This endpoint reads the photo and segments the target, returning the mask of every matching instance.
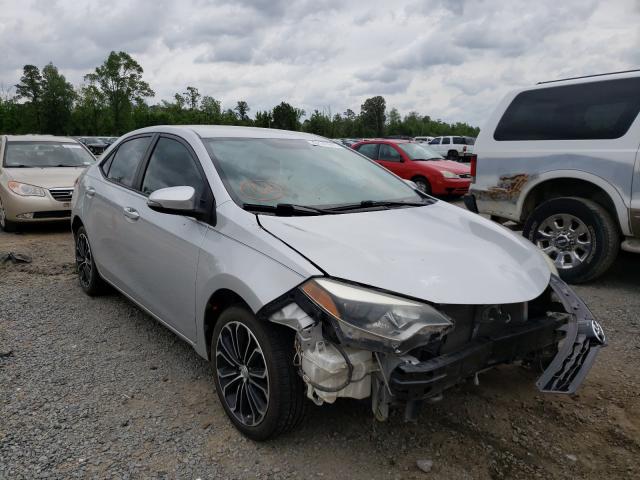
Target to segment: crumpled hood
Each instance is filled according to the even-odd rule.
[[[400,294],[443,304],[502,304],[529,301],[540,295],[548,285],[550,272],[542,253],[523,238],[494,223],[468,211],[439,201],[429,206],[345,214],[299,217],[280,217],[260,215],[258,219],[264,228],[302,254],[331,276],[376,287]]]
[[[15,181],[41,187],[48,189],[53,188],[74,187],[75,180],[79,177],[86,167],[55,167],[51,168],[5,168],[5,171],[10,178]]]
[[[470,174],[470,166],[462,163],[448,160],[433,160],[425,162],[429,165],[441,171],[449,171],[453,173],[460,174]]]

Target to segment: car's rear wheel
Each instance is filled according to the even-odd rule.
[[[104,293],[106,286],[97,269],[88,237],[87,233],[84,227],[80,227],[75,234],[75,248],[76,268],[78,275],[80,285],[84,292],[90,296],[95,296]]]
[[[551,199],[537,207],[526,221],[522,234],[535,244],[553,260],[562,279],[570,283],[582,283],[596,278],[604,273],[611,265],[618,254],[620,243],[620,236],[618,228],[610,214],[600,205],[588,199],[572,197]]]
[[[237,304],[222,312],[214,328],[211,347],[217,393],[225,411],[235,427],[248,437],[257,440],[264,440],[286,432],[297,426],[303,417],[306,403],[303,383],[294,366],[294,333],[289,329],[260,321],[245,307]]]
[[[6,232],[15,232],[17,229],[17,224],[6,219],[6,212],[3,205],[1,197],[0,199],[0,229]]]
[[[429,182],[426,178],[422,177],[415,177],[411,179],[416,185],[418,189],[419,190],[427,194],[431,194],[432,192],[431,186]]]
[[[459,155],[457,150],[450,150],[448,153],[448,158],[457,162]]]

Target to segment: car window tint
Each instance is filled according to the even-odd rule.
[[[442,138],[442,144],[450,144],[451,142],[449,137],[446,137]]]
[[[516,96],[505,112],[496,129],[494,136],[496,141],[548,140],[614,139],[623,136],[628,130],[640,111],[640,78],[621,79],[592,82],[539,89],[523,92]]]
[[[466,143],[463,137],[453,137],[453,143],[456,144],[462,144],[462,145],[466,144]]]
[[[359,146],[357,150],[360,153],[372,159],[377,159],[378,153],[378,144],[364,144],[360,146]]]
[[[433,139],[433,140],[428,143],[434,145],[440,144],[440,138],[437,138]]]
[[[399,152],[393,147],[387,144],[381,144],[379,151],[379,160],[401,162],[402,158]]]
[[[185,146],[179,142],[168,138],[160,138],[152,154],[147,167],[142,184],[142,194],[149,195],[157,189],[178,186],[192,186],[196,191],[196,196],[199,198],[204,190],[204,181],[197,168],[194,160]]]
[[[132,187],[135,177],[137,169],[148,147],[151,137],[140,137],[126,141],[119,146],[117,151],[111,161],[111,165],[108,172],[108,178],[125,186]]]

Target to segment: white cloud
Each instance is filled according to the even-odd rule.
[[[399,0],[395,2],[340,0],[186,0],[179,2],[164,0],[129,1],[3,0],[0,19],[0,85],[17,84],[23,64],[43,65],[52,60],[73,83],[80,83],[84,75],[101,63],[111,50],[126,50],[140,62],[159,102],[192,84],[203,94],[212,95],[229,107],[241,98],[248,101],[253,111],[268,109],[283,100],[305,109],[337,113],[350,108],[357,111],[368,96],[382,95],[403,114],[413,110],[436,118],[482,124],[501,97],[510,89],[548,79],[640,67],[640,28],[640,7],[636,0],[541,0],[534,2],[519,0]]]

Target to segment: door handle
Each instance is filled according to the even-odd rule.
[[[96,191],[94,187],[88,187],[86,190],[86,194],[88,197],[92,197],[95,195]]]
[[[124,207],[123,212],[125,217],[126,217],[132,220],[138,220],[140,216],[138,212],[138,211],[131,207]]]

